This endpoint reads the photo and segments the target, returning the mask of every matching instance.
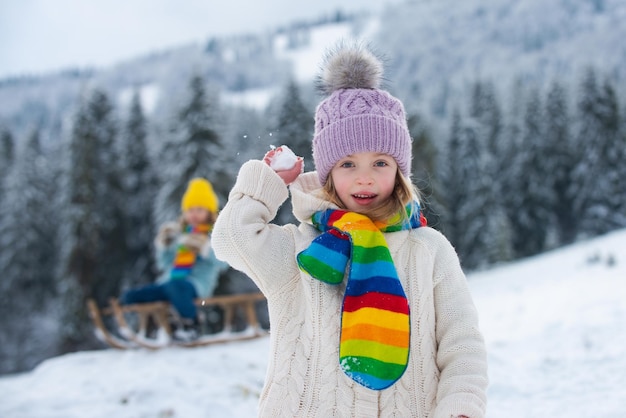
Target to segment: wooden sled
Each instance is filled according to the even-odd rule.
[[[200,313],[201,327],[207,320],[205,313],[210,309],[220,309],[222,319],[222,327],[218,331],[205,333],[190,341],[183,341],[173,338],[173,329],[179,322],[179,318],[170,304],[166,302],[157,302],[127,305],[121,305],[117,299],[111,298],[109,306],[101,309],[93,299],[87,300],[87,307],[95,329],[96,338],[113,348],[122,349],[142,347],[152,349],[158,349],[170,346],[192,347],[258,338],[267,334],[266,330],[261,327],[256,314],[256,305],[266,299],[261,292],[219,296],[195,300]],[[114,325],[107,327],[106,323],[113,323]],[[236,326],[237,319],[240,324]],[[239,314],[243,314],[243,320]]]

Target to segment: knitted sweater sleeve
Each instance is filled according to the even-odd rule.
[[[295,260],[294,234],[297,229],[295,225],[279,226],[271,223],[281,205],[288,198],[288,189],[282,180],[267,164],[257,160],[250,160],[242,166],[224,209],[220,212],[212,233],[212,243],[216,256],[249,276],[266,295],[282,287],[286,281],[300,276]]]
[[[472,299],[466,279],[455,251],[448,241],[441,234],[434,255],[434,295],[436,310],[436,336],[438,344],[437,363],[441,373],[437,394],[437,405],[434,417],[454,417],[462,415],[472,418],[483,418],[486,410],[486,389],[488,384],[486,351],[483,337],[478,326],[478,314]]]

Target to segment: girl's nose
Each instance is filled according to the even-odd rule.
[[[360,171],[357,175],[357,179],[356,180],[358,184],[372,184],[373,182],[373,178],[369,172],[365,170],[362,170],[364,171]]]

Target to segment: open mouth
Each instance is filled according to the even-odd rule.
[[[351,194],[352,198],[356,201],[360,203],[368,203],[370,202],[378,196],[375,194],[370,194],[360,193],[358,194]]]

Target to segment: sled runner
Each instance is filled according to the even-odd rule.
[[[94,325],[97,338],[113,348],[122,349],[141,347],[157,349],[169,346],[193,347],[219,343],[257,338],[267,334],[266,330],[261,327],[256,314],[257,305],[265,299],[261,292],[219,296],[196,300],[200,320],[198,337],[187,341],[174,338],[175,329],[181,326],[180,319],[176,312],[168,302],[157,302],[127,305],[121,305],[117,299],[111,298],[108,306],[101,309],[92,298],[87,301],[88,311]],[[220,319],[217,324],[214,320],[215,316]]]

